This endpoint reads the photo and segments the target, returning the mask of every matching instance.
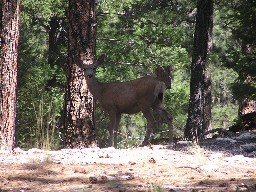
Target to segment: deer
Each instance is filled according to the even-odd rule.
[[[142,112],[147,122],[145,137],[141,145],[142,146],[148,145],[153,137],[154,133],[154,129],[158,124],[154,118],[153,111],[157,112],[160,116],[161,115],[168,124],[169,134],[169,141],[172,142],[173,138],[172,117],[169,113],[165,108],[163,102],[165,89],[166,89],[165,83],[154,78],[154,77],[147,75],[143,77],[136,79],[128,81],[122,82],[119,81],[115,82],[103,83],[99,81],[96,77],[96,69],[103,63],[105,58],[105,54],[103,54],[92,64],[87,65],[81,60],[79,58],[77,64],[83,69],[88,88],[92,95],[98,102],[101,108],[104,112],[108,114],[109,118],[109,124],[108,128],[109,134],[109,139],[108,144],[113,147],[113,137],[114,139],[114,147],[117,148],[117,137],[118,129],[121,118],[121,114],[134,114]]]

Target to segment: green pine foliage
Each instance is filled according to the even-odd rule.
[[[235,98],[239,100],[245,98],[252,99],[256,99],[256,43],[256,36],[255,38],[256,28],[255,18],[256,16],[256,0],[247,0],[243,1],[237,0],[236,1],[227,5],[230,11],[225,17],[227,23],[227,27],[229,27],[232,34],[230,37],[230,40],[227,44],[227,49],[223,56],[223,60],[226,66],[234,70],[238,75],[237,79],[232,83],[232,88]]]
[[[48,41],[49,23],[51,17],[64,17],[64,7],[60,7],[65,1],[32,1],[22,1],[22,8],[20,34],[19,56],[18,73],[17,121],[16,142],[18,146],[26,148],[37,147],[50,149],[58,147],[59,140],[58,136],[59,132],[57,125],[60,117],[63,100],[65,77],[63,69],[63,63],[55,63],[51,67],[48,61],[48,49],[49,45]],[[63,55],[56,55],[56,57],[65,57],[64,53]]]

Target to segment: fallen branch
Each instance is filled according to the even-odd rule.
[[[200,173],[202,173],[202,169],[201,171],[200,167],[196,167],[186,166],[179,166],[181,167],[176,167],[178,168],[191,169],[196,171]]]
[[[203,134],[206,135],[211,134],[217,132],[218,132],[219,135],[227,136],[231,136],[232,134],[230,131],[223,128],[215,128],[217,129],[213,129],[208,131]]]

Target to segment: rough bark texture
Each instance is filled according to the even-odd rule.
[[[60,26],[60,22],[58,18],[56,17],[52,17],[49,23],[49,30],[48,35],[49,33],[49,41],[48,60],[48,65],[49,63],[51,67],[55,67],[54,66],[56,63],[57,58],[56,57],[56,52],[58,49],[58,44],[59,44],[57,35],[58,35],[57,31],[59,30]]]
[[[17,68],[18,46],[19,33],[20,15],[20,0],[0,0],[0,34],[1,38],[0,45],[0,148],[7,150],[12,150],[14,146],[15,123],[16,113],[16,99],[17,77]]]
[[[65,19],[61,17],[54,16],[50,18],[49,24],[49,28],[47,28],[48,36],[48,63],[52,68],[56,65],[60,66],[64,66],[63,63],[65,63],[65,60],[63,56],[64,47],[68,46],[67,45],[66,39],[67,33],[66,31],[68,30],[67,28],[66,19]]]
[[[202,137],[204,132],[210,129],[211,113],[211,80],[207,72],[207,65],[206,67],[207,59],[207,54],[211,48],[212,37],[213,17],[213,0],[197,0],[197,10],[196,23],[194,37],[194,49],[192,58],[191,69],[190,92],[189,109],[187,122],[184,133],[185,137],[191,138],[196,141]]]
[[[88,1],[82,0],[69,0],[69,54],[67,62],[67,79],[65,99],[64,110],[64,146],[72,148],[96,146],[96,139],[94,121],[94,103],[93,98],[88,89],[82,68],[76,65],[77,60],[76,55],[87,64],[92,64],[94,59],[95,53],[96,18],[95,5],[95,1],[93,0]]]

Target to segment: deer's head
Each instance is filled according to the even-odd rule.
[[[95,75],[97,67],[103,63],[105,58],[105,54],[102,54],[93,64],[87,65],[79,59],[78,65],[83,69],[84,69],[84,72],[86,79],[92,79],[90,78],[95,77]]]

